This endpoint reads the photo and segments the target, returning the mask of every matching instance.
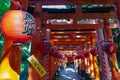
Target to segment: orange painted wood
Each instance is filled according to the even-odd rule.
[[[71,24],[56,24],[58,25],[52,24],[54,25],[50,24],[47,24],[45,28],[52,29],[82,29],[80,28],[84,29],[88,28],[86,29],[90,28],[89,29],[99,28],[103,28],[103,24],[101,23],[97,24],[73,24],[75,25]]]
[[[117,2],[115,2],[116,9],[117,15],[119,17],[117,17],[120,23],[120,1]]]
[[[44,0],[43,3],[43,5],[64,5],[68,4],[72,5],[77,4],[114,4],[115,0],[102,0],[104,1],[99,0],[95,1],[91,0],[59,0],[61,1],[57,0]],[[36,1],[37,3],[37,0],[29,0],[30,2],[30,4],[35,4]]]
[[[0,80],[6,79],[15,80],[19,80],[20,68],[22,53],[20,47],[21,46],[14,46],[12,41],[5,39],[4,46],[2,52],[2,60],[0,64]],[[6,72],[8,76],[4,76],[6,75]]]
[[[117,16],[116,12],[112,11],[113,12],[101,13],[67,13],[67,16],[66,13],[61,13],[63,14],[59,13],[56,14],[52,13],[50,14],[46,13],[42,13],[46,15],[47,16],[42,16],[42,18],[46,20],[47,19],[97,19],[110,18],[117,18]]]
[[[90,34],[95,34],[96,32],[97,31],[88,30],[86,31],[57,31],[59,32],[55,31],[53,31],[52,30],[51,35],[57,35],[55,34],[60,35],[70,35],[68,34],[72,32],[74,34],[87,34],[85,35]]]
[[[35,36],[34,36],[32,41],[31,48],[31,55],[33,55],[39,60],[43,61],[43,56],[39,51],[38,46],[39,42],[41,39],[41,37],[39,36],[41,36],[37,30],[37,32]],[[28,80],[33,80],[38,79],[42,80],[42,76],[41,78],[40,76],[32,66],[30,66],[29,69],[28,73],[29,72]],[[43,66],[43,63],[42,64]]]
[[[44,75],[44,79],[42,80],[49,80],[49,76],[50,72],[49,74],[49,68],[50,70],[49,65],[50,64],[49,61],[50,63],[49,58],[49,54],[45,55],[44,54],[43,65],[43,66],[47,73]]]
[[[115,80],[116,80],[117,77],[118,79],[119,80],[120,79],[119,74],[120,73],[116,70],[114,69],[118,68],[118,63],[117,59],[116,54],[114,54],[110,56],[114,62],[116,67],[116,68],[113,66],[111,61],[110,60],[110,64],[112,75],[112,79]],[[108,25],[109,23],[108,19],[104,19],[104,24],[105,24],[104,28],[105,32],[106,41],[113,41],[112,35],[112,31],[110,27],[110,25]]]
[[[20,1],[22,6],[24,10],[28,10],[27,9],[29,3],[29,0],[17,0]],[[12,10],[17,9],[17,6],[14,5],[12,1],[11,2],[11,6],[12,4],[11,9]]]
[[[39,60],[43,63],[41,63],[43,67],[44,64],[43,61],[44,60],[44,56],[39,52],[38,46],[39,42],[43,39],[41,38],[42,36],[39,31],[39,30],[37,30],[36,35],[33,37],[31,45],[31,55],[33,55]],[[30,65],[28,72],[28,80],[44,80],[44,77],[41,77],[34,68]],[[42,14],[38,15],[34,18],[36,18],[37,25],[37,29],[38,27],[40,30],[41,25],[41,18],[40,20],[41,15]],[[35,8],[35,12],[40,12],[41,11],[40,6],[41,8],[41,4],[39,3],[40,4],[36,3]],[[39,16],[39,17],[38,18],[38,16]]]
[[[49,80],[52,80],[52,78],[54,74],[54,58],[51,56],[49,56]]]

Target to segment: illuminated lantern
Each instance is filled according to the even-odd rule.
[[[115,53],[117,49],[117,47],[115,43],[113,42],[105,42],[103,45],[103,50],[109,55],[111,55]]]
[[[79,57],[80,59],[84,59],[85,58],[83,54],[79,54]]]
[[[39,45],[39,49],[40,53],[42,53],[44,55],[49,53],[51,46],[49,41],[47,40],[43,40],[45,41],[40,41]]]
[[[80,59],[79,55],[77,55],[76,54],[75,59]]]
[[[24,43],[30,40],[31,40],[34,35],[36,31],[36,21],[34,17],[30,14],[27,12],[19,10],[11,10],[9,11],[3,15],[1,22],[1,29],[3,34],[7,39],[11,40],[16,43]]]
[[[58,58],[58,51],[55,51],[52,56],[56,58]]]
[[[85,57],[88,58],[90,54],[89,53],[88,51],[85,51],[84,54]]]
[[[92,48],[91,47],[90,52],[93,56],[95,56],[99,53],[98,52],[97,48]]]

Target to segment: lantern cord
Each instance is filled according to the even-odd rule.
[[[12,0],[12,1],[14,4],[15,5],[19,8],[22,8],[22,4],[20,0]]]

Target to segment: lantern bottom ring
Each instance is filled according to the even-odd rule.
[[[14,45],[18,46],[22,46],[24,44],[20,42],[14,42]]]

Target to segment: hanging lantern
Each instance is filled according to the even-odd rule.
[[[36,21],[34,17],[30,14],[27,12],[19,10],[11,10],[9,11],[3,15],[1,22],[1,29],[4,36],[9,39],[16,43],[24,43],[30,40],[31,40],[34,35],[36,31]]]
[[[59,52],[57,55],[57,58],[62,59],[62,56]]]
[[[90,53],[94,56],[95,56],[99,53],[98,52],[97,48],[94,48],[94,47],[90,49]]]
[[[77,55],[73,58],[76,59],[80,59],[79,55]]]
[[[117,47],[115,43],[113,42],[112,42],[108,41],[110,42],[105,42],[103,45],[103,50],[109,55],[111,55],[115,53],[117,49]]]
[[[58,53],[59,55],[58,51],[55,51],[52,56],[56,58],[58,58]]]
[[[90,57],[88,56],[90,55],[88,51],[86,51],[83,53],[86,58]]]
[[[79,58],[81,59],[85,59],[84,55],[83,54],[79,54]]]
[[[44,55],[48,53],[49,53],[51,46],[49,41],[47,40],[42,40],[44,41],[40,41],[39,45],[39,49],[40,53],[42,53]]]

